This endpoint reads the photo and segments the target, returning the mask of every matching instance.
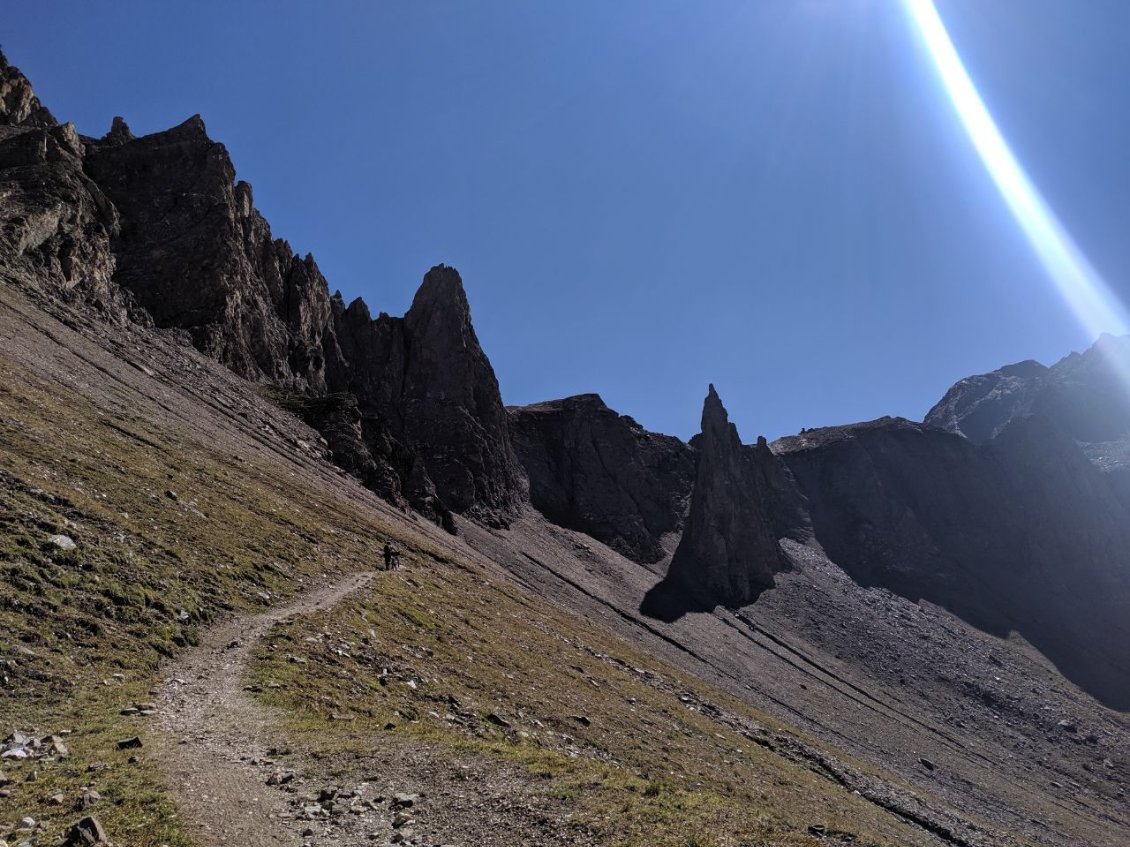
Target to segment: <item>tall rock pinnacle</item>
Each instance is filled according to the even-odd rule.
[[[798,523],[806,521],[802,501],[792,484],[788,472],[761,439],[756,447],[744,446],[712,384],[704,401],[697,473],[685,530],[670,566],[668,577],[702,601],[739,607],[752,601],[764,588],[772,586],[774,574],[789,567],[777,540],[782,533],[781,520],[791,516]]]
[[[400,406],[406,443],[411,446],[430,445],[426,455],[427,470],[448,507],[490,523],[505,522],[506,516],[524,496],[525,477],[509,443],[508,422],[495,373],[480,345],[471,321],[470,309],[460,276],[455,269],[440,264],[427,273],[403,321],[411,355],[405,361]]]

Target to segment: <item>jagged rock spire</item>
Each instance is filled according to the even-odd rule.
[[[448,507],[491,523],[503,523],[525,495],[526,479],[510,446],[507,417],[495,373],[476,336],[462,280],[456,269],[441,264],[428,271],[403,321],[411,354],[406,361],[401,394],[401,408],[406,439],[410,445],[431,445],[426,463],[428,472]]]
[[[697,473],[685,530],[672,560],[668,576],[702,601],[739,607],[752,601],[765,588],[773,585],[773,575],[789,566],[778,542],[779,528],[774,520],[775,500],[789,491],[773,492],[771,480],[778,479],[786,486],[787,473],[763,441],[753,448],[743,446],[713,385],[709,386],[703,409]]]
[[[135,137],[125,120],[120,116],[114,116],[111,128],[101,140],[102,143],[109,144],[122,144],[135,139]]]

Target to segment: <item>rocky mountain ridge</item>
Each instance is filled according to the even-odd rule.
[[[311,421],[325,423],[327,441],[346,469],[357,472],[386,499],[406,504],[450,528],[452,509],[490,524],[504,525],[524,498],[525,478],[511,450],[497,380],[473,330],[468,303],[458,273],[441,265],[429,271],[406,317],[373,316],[360,299],[346,306],[330,289],[312,256],[297,257],[286,241],[274,238],[267,222],[254,207],[251,186],[237,179],[225,146],[211,140],[199,115],[163,132],[136,138],[120,117],[102,139],[79,137],[71,124],[58,125],[36,99],[24,75],[0,57],[3,110],[0,114],[0,176],[8,197],[3,209],[5,267],[25,270],[22,283],[74,301],[90,303],[115,320],[139,320],[187,334],[194,346],[248,379],[304,396]],[[333,395],[351,395],[354,401],[324,402]]]
[[[579,530],[667,574],[666,587],[694,607],[747,606],[792,562],[781,539],[820,547],[861,582],[940,604],[991,632],[1019,631],[1043,649],[1069,677],[1109,704],[1130,709],[1123,613],[1130,601],[1127,517],[1130,487],[1122,473],[1130,404],[1116,388],[1126,344],[1112,338],[1049,369],[1028,362],[960,382],[920,424],[892,419],[806,432],[773,444],[743,445],[712,386],[704,404],[703,433],[689,444],[644,430],[591,395],[506,410],[496,377],[475,333],[462,279],[443,264],[428,271],[406,316],[372,315],[366,303],[332,294],[315,261],[274,237],[222,145],[210,139],[198,115],[167,131],[136,138],[121,118],[102,139],[81,137],[70,124],[58,125],[19,72],[0,58],[0,219],[3,274],[28,292],[90,305],[108,321],[140,323],[185,336],[197,349],[264,388],[320,432],[334,461],[390,502],[408,506],[452,530],[454,512],[491,527],[504,527],[529,504],[563,527]]]
[[[647,431],[631,418],[609,409],[598,395],[588,394],[522,407],[509,408],[511,438],[517,454],[530,479],[530,503],[550,520],[565,527],[582,531],[637,562],[654,563],[669,555],[669,538],[681,533],[694,483],[696,450],[677,438]]]

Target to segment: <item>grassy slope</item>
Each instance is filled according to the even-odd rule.
[[[811,769],[772,750],[779,726],[764,715],[571,616],[564,615],[512,585],[494,582],[473,566],[415,556],[404,571],[382,574],[369,592],[340,608],[277,626],[259,651],[251,680],[267,703],[290,712],[289,728],[304,744],[337,749],[381,743],[374,735],[392,732],[521,764],[553,794],[575,803],[576,816],[611,844],[662,845],[816,844],[807,831],[814,823],[862,844],[918,844],[921,834]],[[499,727],[491,714],[510,725]]]
[[[0,360],[0,670],[0,738],[15,729],[45,733],[71,729],[68,759],[30,764],[5,759],[0,766],[15,783],[0,806],[0,839],[8,826],[27,814],[46,824],[48,834],[60,832],[80,816],[72,806],[81,786],[94,786],[104,798],[95,811],[115,839],[138,845],[186,844],[160,776],[143,755],[133,764],[115,741],[144,731],[146,720],[118,715],[123,707],[146,699],[162,657],[194,640],[197,629],[218,615],[258,609],[327,571],[351,570],[370,560],[377,542],[357,532],[383,533],[380,516],[310,484],[262,451],[256,460],[236,459],[226,443],[138,398],[136,410],[115,412],[95,388],[98,405],[54,373],[44,378],[7,355]],[[74,551],[58,550],[47,540],[58,532],[78,543]],[[62,807],[45,802],[57,790],[68,798]],[[67,361],[67,382],[78,363]],[[34,769],[37,782],[24,781]]]
[[[16,782],[0,811],[0,831],[26,814],[43,821],[50,836],[79,817],[72,804],[81,786],[93,785],[104,798],[95,810],[115,840],[136,845],[187,844],[166,786],[142,750],[134,763],[113,742],[144,730],[145,719],[122,717],[118,710],[146,697],[162,659],[219,614],[251,611],[288,594],[319,574],[366,566],[387,533],[401,539],[409,570],[383,576],[370,595],[331,613],[292,622],[275,630],[255,670],[267,700],[290,711],[289,727],[303,745],[363,745],[390,719],[411,739],[518,761],[613,843],[658,844],[814,843],[805,832],[811,823],[855,833],[859,843],[914,844],[920,833],[804,766],[771,752],[772,721],[508,584],[491,583],[478,567],[454,561],[410,523],[359,499],[354,486],[333,487],[331,475],[303,474],[269,450],[257,449],[247,414],[187,420],[184,388],[177,403],[157,397],[169,391],[124,365],[114,378],[128,387],[108,399],[105,355],[95,351],[40,367],[48,353],[80,340],[60,330],[56,340],[14,338],[42,349],[0,359],[0,615],[0,728],[67,730],[71,757],[55,762],[3,763]],[[742,723],[734,729],[711,717],[702,702],[721,704]],[[46,541],[54,533],[68,534],[79,544],[75,551],[58,551]],[[505,730],[485,720],[492,710],[513,725]],[[63,806],[50,806],[44,798],[58,790],[68,797]],[[221,439],[233,421],[248,432]],[[357,716],[349,724],[330,719],[343,711]]]

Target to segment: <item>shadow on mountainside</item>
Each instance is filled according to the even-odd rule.
[[[673,623],[689,613],[710,613],[721,604],[704,600],[687,589],[679,580],[665,577],[646,593],[639,607],[639,612],[648,617],[668,623]],[[754,603],[771,585],[755,589],[748,602],[741,604],[745,606]]]

